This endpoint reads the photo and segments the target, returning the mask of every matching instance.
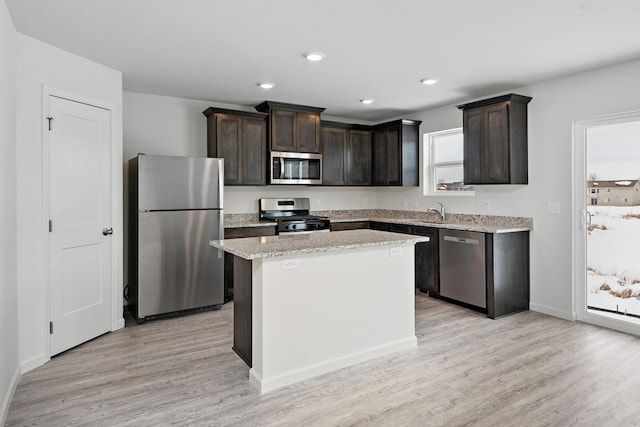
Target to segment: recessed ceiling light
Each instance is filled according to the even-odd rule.
[[[276,84],[269,82],[260,82],[262,83],[258,83],[258,86],[264,89],[271,89],[276,86],[274,85]]]
[[[438,82],[439,80],[438,78],[434,78],[428,77],[429,78],[424,78],[420,80],[421,83],[425,85],[432,85]]]
[[[360,99],[360,102],[363,104],[367,104],[365,105],[371,104],[376,100],[372,99]]]
[[[317,52],[308,52],[304,54],[304,56],[305,58],[310,61],[315,62],[321,61],[325,56],[323,53]]]

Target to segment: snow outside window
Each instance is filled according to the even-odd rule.
[[[462,128],[448,130],[425,134],[423,140],[425,142],[424,159],[425,170],[424,171],[424,195],[442,194],[459,195],[474,195],[474,185],[465,185],[463,181],[464,176],[463,169],[463,135]]]

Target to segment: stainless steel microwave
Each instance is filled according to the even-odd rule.
[[[271,166],[270,175],[270,184],[322,184],[322,154],[310,153],[286,152],[276,152],[272,151],[270,155],[270,162]]]

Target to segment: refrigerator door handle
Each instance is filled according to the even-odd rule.
[[[218,237],[219,235],[219,240],[223,240],[224,238],[224,215],[222,211],[221,212],[221,217],[219,223],[219,232]],[[217,249],[218,253],[218,259],[222,259],[224,255],[224,251],[221,249]]]

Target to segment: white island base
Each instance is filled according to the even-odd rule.
[[[414,315],[414,241],[399,245],[362,248],[252,260],[252,339],[250,381],[262,393],[322,374],[394,352],[417,346]]]

